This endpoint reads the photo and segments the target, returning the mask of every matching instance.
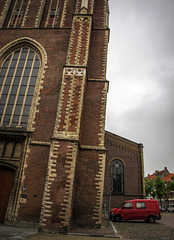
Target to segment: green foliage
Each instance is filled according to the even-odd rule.
[[[168,185],[169,191],[174,191],[174,175],[173,177],[172,175],[171,180]]]
[[[171,181],[168,184],[164,182],[160,176],[157,176],[155,180],[156,181],[151,180],[147,180],[145,177],[145,189],[146,195],[147,197],[151,197],[155,198],[155,196],[161,201],[161,199],[165,198],[167,199],[171,191],[174,191],[174,176],[171,177]]]
[[[154,187],[153,180],[147,180],[145,177],[145,189],[146,195],[147,197],[154,196],[152,195],[153,193],[153,189]]]
[[[165,182],[163,182],[162,178],[159,176],[157,176],[155,180],[154,187],[155,185],[156,192],[156,196],[159,197],[157,198],[161,200],[165,194]]]

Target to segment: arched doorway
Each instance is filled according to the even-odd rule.
[[[12,187],[14,179],[15,172],[14,169],[9,168],[5,166],[0,166],[0,221],[1,223],[4,222],[6,212],[8,205],[9,200]]]

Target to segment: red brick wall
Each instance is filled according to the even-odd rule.
[[[107,149],[107,153],[105,170],[105,174],[104,199],[103,203],[108,205],[109,201],[109,194],[111,190],[111,180],[110,169],[111,163],[114,159],[118,159],[122,161],[124,165],[124,194],[121,196],[112,196],[111,206],[114,207],[114,206],[118,206],[124,201],[129,199],[138,198],[142,198],[143,196],[141,189],[142,180],[140,176],[140,160],[141,162],[139,151],[139,144],[120,137],[116,135],[106,132],[105,139],[105,146]]]
[[[59,8],[60,14],[57,22],[54,28],[45,27],[50,1],[46,1],[44,6],[42,0],[27,2],[31,4],[24,6],[25,17],[17,27],[9,24],[14,4],[14,0],[9,9],[3,26],[0,30],[1,35],[0,48],[13,41],[19,38],[27,37],[36,41],[43,47],[47,54],[47,60],[39,93],[39,98],[32,131],[28,136],[29,143],[27,147],[27,151],[21,162],[21,179],[19,183],[19,193],[16,211],[17,221],[23,220],[38,223],[41,218],[43,224],[46,228],[59,229],[62,227],[68,227],[72,212],[73,210],[73,219],[78,219],[78,224],[93,225],[100,222],[100,215],[103,181],[103,174],[105,154],[104,147],[104,126],[106,95],[106,80],[105,71],[106,65],[107,43],[108,30],[105,25],[105,0],[96,0],[94,6],[94,14],[92,30],[91,31],[93,1],[89,0],[89,6],[86,17],[81,12],[80,7],[82,2],[78,1],[78,11],[75,11],[77,1],[65,0],[59,1]],[[71,69],[73,73],[77,70],[82,71],[82,75],[63,75],[64,69]],[[65,91],[61,90],[62,84],[65,84]],[[66,131],[65,127],[68,118],[69,124]],[[59,113],[58,106],[64,106]],[[68,111],[70,98],[72,103]],[[72,89],[67,86],[71,82]],[[24,195],[26,195],[26,200],[22,200]],[[77,123],[80,118],[80,127]],[[85,84],[85,91],[82,90]],[[84,172],[84,176],[80,173]],[[72,25],[74,28],[72,32]]]
[[[34,145],[30,146],[30,152],[28,156],[28,159],[26,163],[28,168],[24,168],[25,180],[21,187],[22,187],[22,191],[21,194],[20,198],[23,198],[22,195],[26,195],[27,199],[25,204],[21,203],[20,206],[18,220],[23,220],[33,222],[37,222],[39,221],[44,187],[45,183],[45,179],[48,161],[49,151],[49,146],[43,146]],[[25,186],[26,190],[23,190]]]
[[[74,198],[73,219],[73,223],[78,225],[81,226],[87,225],[88,226],[93,226],[95,225],[95,221],[93,218],[93,211],[95,207],[96,203],[96,193],[97,195],[96,182],[95,178],[99,170],[99,165],[96,159],[100,158],[99,157],[99,153],[93,150],[81,150],[78,157],[76,169],[75,182],[75,194]]]

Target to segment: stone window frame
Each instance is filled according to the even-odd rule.
[[[32,100],[29,117],[28,120],[28,124],[26,128],[24,129],[27,131],[34,131],[34,130],[33,126],[35,122],[34,122],[36,111],[37,113],[37,106],[39,105],[40,97],[40,91],[43,87],[42,88],[43,83],[43,79],[45,74],[45,70],[47,62],[47,55],[46,51],[40,43],[35,40],[32,39],[27,37],[23,37],[25,38],[20,38],[13,41],[8,44],[1,49],[0,50],[0,71],[5,61],[12,52],[23,47],[27,47],[31,49],[36,52],[39,57],[40,61],[40,66],[37,77],[36,81],[35,88]],[[23,127],[19,126],[18,128],[18,130]]]
[[[111,189],[112,195],[124,195],[124,162],[121,160],[117,158],[116,158],[112,160],[110,166],[110,173]],[[114,184],[113,181],[116,177],[119,178],[117,177],[121,178],[117,180],[119,181],[119,189],[121,190],[115,189],[113,187]],[[116,182],[115,183],[116,185]]]

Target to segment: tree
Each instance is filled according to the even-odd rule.
[[[162,208],[162,199],[166,192],[165,189],[165,184],[160,176],[157,176],[155,180],[155,181],[154,185],[156,190],[156,194],[157,198],[160,200],[161,210]]]
[[[145,188],[146,196],[149,197],[153,196],[154,194],[153,195],[154,191],[154,185],[153,180],[149,180],[145,178]]]
[[[169,191],[174,191],[174,175],[173,177],[172,175],[171,180],[168,185]]]

